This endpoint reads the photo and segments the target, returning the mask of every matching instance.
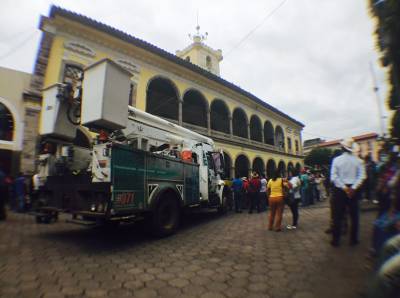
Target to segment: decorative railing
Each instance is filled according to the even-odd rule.
[[[246,138],[241,137],[214,130],[211,130],[210,135],[207,128],[191,124],[184,122],[182,127],[189,129],[206,136],[210,137],[214,139],[219,139],[220,141],[224,141],[236,143],[238,146],[249,145],[253,147],[259,148],[261,150],[269,150],[278,152],[282,153],[286,153],[300,156],[301,157],[303,156],[300,151],[296,151],[292,149],[287,151],[282,147],[268,144]],[[177,124],[179,123],[176,120],[167,119],[167,120]]]
[[[207,128],[195,125],[184,122],[182,125],[182,126],[186,128],[194,131],[201,134],[206,135],[207,135],[208,131],[208,129]]]
[[[219,138],[230,139],[231,137],[231,135],[223,132],[212,130],[211,131],[211,137],[215,137]]]

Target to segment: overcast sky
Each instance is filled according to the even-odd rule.
[[[385,113],[386,82],[384,69],[380,68],[373,36],[374,25],[369,16],[366,0],[202,0],[155,0],[151,1],[125,0],[75,0],[61,1],[33,0],[0,0],[0,66],[32,73],[40,36],[38,25],[40,15],[47,15],[52,3],[95,19],[137,37],[145,40],[172,53],[187,46],[190,42],[187,34],[195,32],[197,12],[201,31],[209,33],[206,43],[213,48],[223,50],[224,59],[220,65],[222,77],[246,90],[305,124],[302,140],[319,137],[329,140],[372,132],[380,133],[379,118],[370,66],[371,62],[377,77],[382,107]]]

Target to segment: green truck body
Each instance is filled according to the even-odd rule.
[[[166,190],[174,191],[181,201],[180,204],[184,206],[198,204],[200,200],[199,187],[199,173],[197,164],[185,162],[181,160],[155,154],[140,150],[132,149],[127,146],[118,145],[111,148],[111,166],[112,192],[111,196],[112,208],[116,214],[120,214],[127,213],[150,210],[158,197]]]
[[[114,144],[105,148],[104,159],[99,162],[105,167],[107,163],[111,163],[110,182],[92,182],[91,176],[87,174],[50,176],[41,191],[41,205],[37,210],[37,222],[50,221],[60,212],[72,213],[73,218],[70,222],[85,224],[102,224],[126,222],[148,219],[158,235],[168,235],[174,233],[179,224],[180,216],[184,207],[201,206],[201,197],[199,187],[199,165],[191,162],[186,162],[180,159],[131,148],[127,145]]]

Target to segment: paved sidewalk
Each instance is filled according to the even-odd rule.
[[[273,232],[267,231],[267,214],[231,214],[221,217],[214,212],[200,213],[186,217],[183,228],[175,235],[165,239],[155,239],[142,232],[139,226],[122,227],[114,232],[107,232],[102,229],[90,229],[61,222],[49,225],[37,225],[29,215],[10,213],[7,222],[0,222],[0,297],[11,297],[247,297],[294,298],[349,298],[358,297],[365,284],[369,271],[364,268],[374,213],[365,211],[361,215],[361,244],[356,247],[349,246],[346,238],[338,249],[329,246],[329,236],[323,233],[327,226],[329,213],[327,202],[323,202],[315,207],[301,210],[299,229],[295,231]],[[289,224],[290,212],[286,207],[284,221]]]

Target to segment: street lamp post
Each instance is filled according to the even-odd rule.
[[[385,137],[384,120],[384,118],[381,103],[381,99],[379,93],[379,89],[377,85],[377,82],[373,67],[372,63],[370,61],[370,69],[373,81],[373,88],[376,98],[376,100],[378,108],[378,112],[379,122],[381,134],[382,137]]]

